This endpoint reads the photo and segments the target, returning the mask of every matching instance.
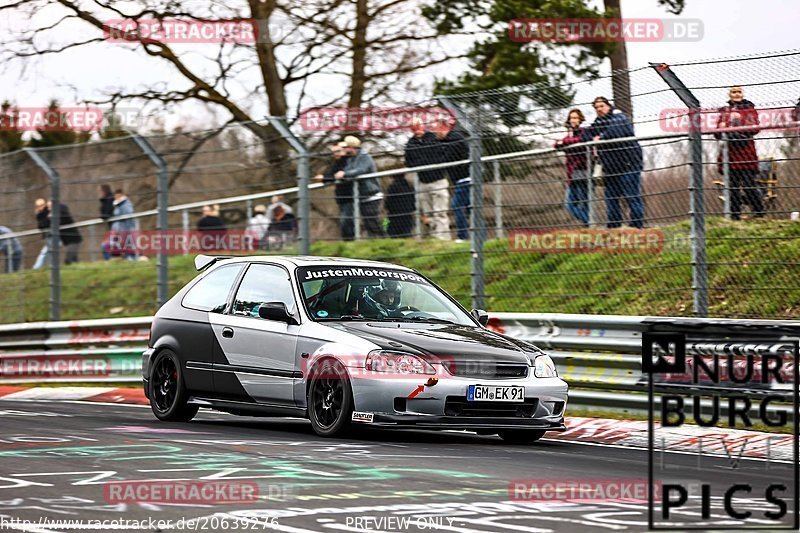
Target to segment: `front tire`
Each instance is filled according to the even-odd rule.
[[[546,431],[538,430],[506,430],[499,432],[499,435],[503,441],[509,444],[531,444],[541,439],[544,435]]]
[[[152,411],[159,420],[166,421],[186,422],[192,419],[198,412],[198,406],[187,405],[188,395],[186,391],[185,381],[178,357],[174,352],[165,349],[159,352],[155,358],[151,368],[149,397]]]
[[[353,409],[352,388],[344,366],[337,360],[328,359],[321,362],[314,371],[310,382],[307,402],[309,419],[316,434],[323,437],[332,437],[346,433],[350,426]]]

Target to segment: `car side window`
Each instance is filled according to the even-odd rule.
[[[252,264],[245,274],[236,295],[233,310],[234,315],[258,317],[259,306],[264,303],[279,302],[284,303],[289,313],[294,313],[296,306],[288,271],[276,266],[261,264]]]
[[[242,268],[242,264],[237,265],[223,266],[210,272],[192,287],[185,295],[182,301],[182,306],[193,309],[218,313],[224,312],[228,297],[233,284]]]

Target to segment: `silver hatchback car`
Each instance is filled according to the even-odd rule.
[[[537,441],[547,431],[563,430],[568,387],[558,376],[552,359],[534,345],[486,329],[488,314],[478,310],[469,311],[420,273],[404,267],[380,262],[322,257],[215,257],[199,255],[194,262],[201,274],[183,288],[157,312],[152,324],[149,344],[142,361],[144,389],[157,419],[189,421],[201,406],[241,415],[308,417],[315,432],[323,436],[339,435],[356,425],[429,429],[458,429],[498,435],[508,442],[523,443]]]

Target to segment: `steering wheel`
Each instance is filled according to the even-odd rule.
[[[394,311],[399,312],[407,311],[416,312],[421,312],[419,309],[412,306],[403,306],[394,310]]]

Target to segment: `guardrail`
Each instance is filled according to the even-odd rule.
[[[575,408],[643,414],[647,412],[647,378],[640,369],[643,332],[687,332],[687,355],[698,353],[710,355],[744,354],[758,350],[785,348],[800,339],[800,322],[756,320],[706,319],[605,315],[578,315],[535,313],[492,313],[488,327],[502,333],[534,343],[551,354],[562,376],[571,384],[570,405]],[[147,342],[151,317],[14,324],[0,326],[0,384],[47,382],[140,382],[141,354]],[[679,381],[658,383],[657,387],[672,389],[686,385]],[[767,390],[742,389],[737,391],[752,397],[763,395]]]

